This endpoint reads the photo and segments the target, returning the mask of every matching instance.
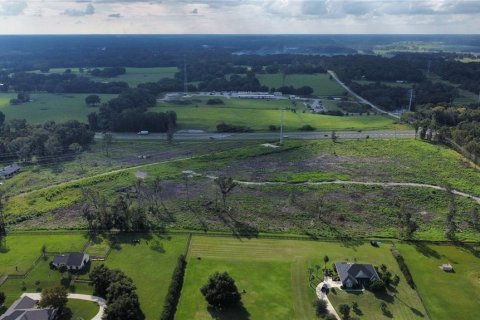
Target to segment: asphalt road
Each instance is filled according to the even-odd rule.
[[[377,106],[360,96],[350,89],[346,84],[341,81],[333,71],[329,70],[328,71],[328,72],[337,83],[338,83],[346,90],[352,95],[358,99],[361,102],[368,105],[374,109],[375,110],[383,114],[385,114],[397,119],[401,118],[398,114],[387,112],[383,110]]]
[[[279,133],[271,132],[266,132],[260,133],[255,132],[251,133],[226,133],[222,134],[218,133],[178,133],[174,135],[174,140],[259,140],[274,141],[279,139]],[[342,131],[336,132],[336,136],[340,139],[364,139],[368,136],[370,138],[399,138],[403,139],[414,138],[415,134],[413,130],[405,131],[406,130],[396,131],[388,130],[390,131],[363,131],[359,132],[355,131]],[[166,140],[166,134],[162,133],[152,133],[148,135],[138,135],[135,133],[112,133],[114,139],[121,140]],[[331,139],[331,131],[327,131],[323,132],[288,132],[284,133],[284,139]],[[98,132],[95,136],[96,139],[101,139],[103,134]]]

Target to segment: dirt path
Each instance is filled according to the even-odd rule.
[[[352,181],[334,180],[336,181],[306,182],[299,183],[279,182],[268,181],[262,182],[235,180],[238,184],[245,185],[258,186],[281,185],[328,185],[336,184],[341,185],[360,185],[369,186],[392,187],[410,187],[429,188],[437,190],[446,191],[446,188],[434,185],[428,184],[417,183],[401,182],[370,182]],[[456,195],[472,199],[473,200],[480,204],[480,197],[475,196],[470,194],[455,190],[452,190],[452,193]],[[204,176],[210,179],[216,179],[217,177],[210,175]]]

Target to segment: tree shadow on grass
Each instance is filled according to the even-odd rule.
[[[219,310],[213,307],[209,306],[207,309],[213,319],[220,320],[249,320],[250,318],[250,314],[246,308],[244,307],[242,303],[238,305],[224,310]]]
[[[410,306],[410,310],[417,316],[423,318],[424,316],[424,314],[422,312],[415,308],[411,307]]]
[[[441,255],[436,251],[430,247],[426,244],[421,242],[415,242],[414,245],[417,251],[426,257],[431,257],[436,259],[440,259],[441,257]]]

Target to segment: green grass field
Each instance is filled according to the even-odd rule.
[[[480,305],[478,298],[480,295],[480,258],[475,256],[470,252],[458,247],[442,245],[420,245],[415,246],[411,245],[401,244],[399,248],[409,267],[420,294],[432,318],[438,320],[463,319],[478,319],[478,312]],[[445,263],[450,263],[453,267],[455,272],[449,273],[442,271],[439,267]]]
[[[43,123],[50,120],[57,122],[64,122],[68,120],[78,120],[87,124],[87,115],[99,109],[90,107],[85,104],[85,97],[89,94],[64,94],[60,95],[45,93],[40,93],[30,94],[33,101],[18,105],[10,105],[8,101],[16,95],[10,94],[0,93],[0,111],[6,115],[6,120],[17,119],[26,119],[29,123],[36,124]],[[100,94],[103,103],[105,102],[117,96],[117,95]]]
[[[8,306],[21,296],[22,293],[26,292],[30,293],[43,291],[42,289],[60,285],[62,284],[62,275],[59,271],[50,269],[49,262],[53,259],[50,257],[45,262],[42,258],[39,262],[28,276],[24,279],[19,278],[17,279],[7,279],[4,284],[0,286],[0,290],[6,294],[6,305]],[[72,292],[86,294],[93,294],[93,288],[84,283],[76,283],[72,286],[70,286],[69,291]],[[63,277],[66,278],[66,273]]]
[[[178,69],[177,67],[162,67],[142,68],[138,68],[126,67],[126,74],[111,78],[107,78],[95,77],[91,76],[86,72],[82,74],[80,73],[78,68],[71,68],[72,73],[85,76],[90,78],[95,81],[101,82],[105,82],[122,81],[126,82],[132,87],[134,87],[141,83],[152,82],[156,82],[163,78],[173,78]],[[47,74],[58,73],[64,73],[67,68],[51,68]],[[41,73],[37,69],[36,73]]]
[[[281,115],[279,109],[293,106],[288,100],[272,101],[266,101],[239,99],[229,99],[225,101],[225,105],[217,106],[209,106],[204,104],[203,100],[196,106],[178,106],[162,104],[152,109],[152,111],[176,111],[178,120],[177,123],[180,129],[200,129],[208,131],[216,131],[216,125],[222,122],[237,125],[247,126],[256,131],[268,131],[268,125],[274,125],[279,126]],[[284,111],[284,129],[287,131],[297,131],[303,126],[308,124],[314,127],[319,131],[341,130],[380,130],[407,129],[406,125],[395,124],[393,120],[380,115],[360,116],[347,116],[343,117],[313,114],[307,112],[303,113],[304,108],[303,104],[296,104],[297,112],[288,111]]]
[[[265,85],[271,88],[279,88],[284,84],[286,86],[292,86],[296,87],[309,86],[314,90],[314,95],[321,96],[342,96],[345,94],[345,90],[335,81],[330,79],[328,74],[315,74],[311,75],[303,74],[295,74],[287,75],[283,84],[282,73],[277,74],[257,74],[256,76],[262,85]]]
[[[330,259],[329,268],[334,261],[354,261],[379,264],[384,263],[402,279],[399,288],[398,298],[388,302],[389,307],[396,319],[416,319],[421,317],[414,313],[412,308],[425,316],[424,310],[414,291],[407,286],[389,250],[390,245],[384,244],[379,249],[366,244],[358,243],[343,244],[332,242],[318,242],[287,240],[218,238],[214,237],[194,236],[191,243],[184,286],[175,319],[296,319],[315,319],[314,310],[311,304],[315,298],[315,287],[318,283],[309,283],[307,269],[317,264],[323,265],[323,256],[328,255]],[[220,313],[210,312],[204,299],[199,290],[214,271],[227,271],[233,276],[242,295],[243,307],[229,312]],[[368,305],[381,303],[372,295],[365,295],[362,307],[367,313]],[[371,309],[368,319],[382,319],[380,310]]]
[[[71,315],[67,317],[60,318],[59,320],[90,320],[98,313],[99,309],[98,305],[94,302],[87,301],[74,299],[69,299],[66,308],[70,309]]]
[[[126,235],[118,238],[119,246],[114,248],[106,260],[107,267],[122,269],[136,284],[142,310],[145,314],[147,319],[158,319],[163,307],[164,300],[167,293],[173,271],[176,265],[178,256],[185,251],[187,243],[187,236],[178,235],[165,237],[154,235]],[[134,238],[142,240],[138,245],[131,242]]]
[[[4,274],[23,274],[40,255],[42,246],[45,245],[48,252],[68,252],[81,250],[88,240],[83,233],[75,233],[69,234],[52,232],[50,233],[14,234],[7,236],[5,245],[0,252],[0,276]]]

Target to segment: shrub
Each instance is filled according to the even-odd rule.
[[[306,124],[308,125],[305,125],[298,129],[301,131],[315,131],[316,129],[310,125]]]
[[[369,289],[373,292],[379,292],[385,290],[385,283],[381,280],[375,280],[370,284]]]
[[[392,254],[396,260],[407,282],[412,289],[415,289],[415,284],[412,276],[407,265],[406,264],[403,257],[397,249],[393,248],[391,250]]]
[[[336,316],[332,314],[331,315],[330,313],[326,315],[324,319],[327,320],[337,320]]]
[[[316,315],[319,317],[326,315],[328,312],[327,308],[327,304],[325,300],[316,299],[313,301],[313,305],[315,309]]]
[[[160,319],[163,320],[173,320],[175,315],[181,292],[183,284],[186,265],[185,255],[181,255],[178,259],[177,265],[173,273],[172,278],[167,295],[165,299],[163,310]]]
[[[269,125],[268,127],[269,131],[274,131],[272,132],[277,131],[280,129],[276,126],[274,125]]]
[[[348,319],[350,314],[350,306],[346,304],[340,304],[339,309],[339,311],[342,315],[344,319]]]
[[[212,99],[208,99],[207,103],[205,104],[210,105],[217,105],[224,104],[224,101],[222,99],[218,98],[214,98]]]
[[[235,133],[250,132],[254,131],[250,128],[245,126],[241,126],[229,124],[222,122],[216,126],[217,132],[224,133]]]

